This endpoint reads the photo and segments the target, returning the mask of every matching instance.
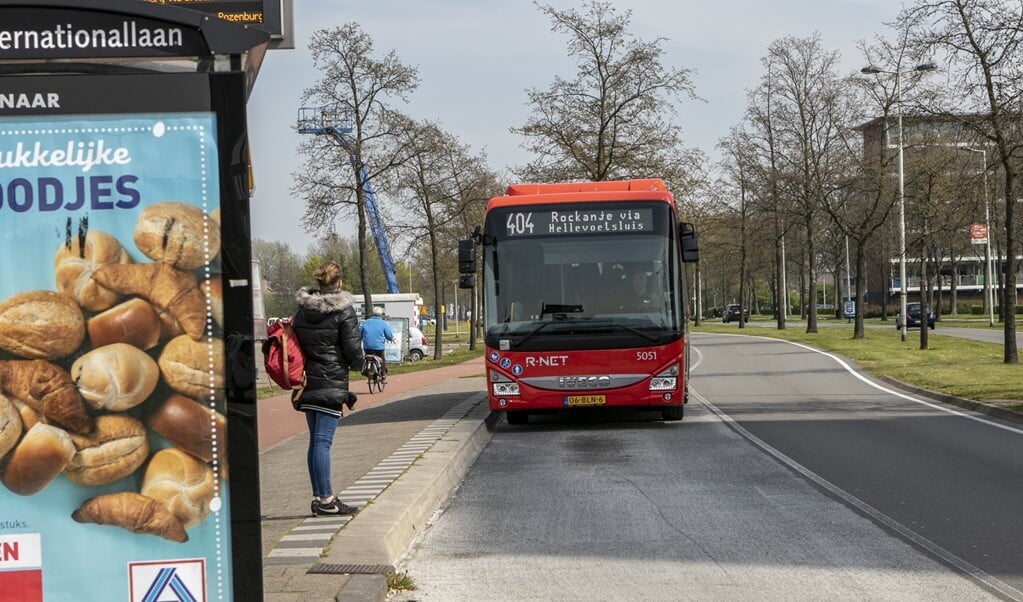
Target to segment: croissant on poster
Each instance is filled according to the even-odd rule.
[[[93,277],[104,286],[124,294],[139,295],[157,307],[170,313],[186,333],[195,340],[201,339],[205,333],[207,325],[206,299],[199,289],[193,275],[162,263],[149,264],[107,265],[96,270]]]
[[[86,411],[85,404],[74,381],[66,370],[46,360],[0,360],[0,391],[14,397],[42,414],[48,422],[55,423],[77,433],[89,433],[93,427],[93,421]]]
[[[186,542],[189,538],[181,522],[159,502],[137,492],[120,492],[100,495],[85,501],[71,516],[76,522],[115,526],[122,528],[136,534],[150,534],[180,543]]]

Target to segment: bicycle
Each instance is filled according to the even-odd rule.
[[[365,358],[365,368],[364,372],[367,378],[367,382],[369,393],[373,393],[375,387],[377,391],[382,392],[386,384],[385,377],[383,373],[383,364],[381,358],[375,355],[367,354]]]

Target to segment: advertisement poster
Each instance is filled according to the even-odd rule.
[[[384,358],[389,363],[401,364],[403,356],[403,341],[407,341],[406,326],[407,320],[401,319],[391,319],[387,321],[394,336],[394,341],[385,341]]]
[[[232,576],[222,330],[217,124],[214,112],[132,112],[98,114],[46,112],[58,100],[39,94],[8,97],[10,102],[39,110],[34,114],[0,114],[0,600],[119,600],[154,602],[170,600],[232,600]]]

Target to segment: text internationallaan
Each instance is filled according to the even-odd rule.
[[[49,50],[99,48],[171,48],[183,46],[183,30],[179,28],[145,27],[133,20],[127,20],[122,23],[120,28],[98,29],[79,29],[70,24],[59,24],[50,29],[32,30],[21,29],[13,30],[0,29],[0,50]]]

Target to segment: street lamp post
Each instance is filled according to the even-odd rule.
[[[982,160],[985,215],[986,238],[985,243],[985,273],[984,298],[988,308],[989,322],[989,327],[994,327],[994,298],[992,284],[992,263],[990,242],[991,234],[990,217],[988,195],[987,172],[986,150],[969,147],[961,146],[957,147],[962,151],[980,153]]]
[[[870,65],[861,69],[861,73],[868,74],[886,74],[895,76],[895,85],[898,123],[898,189],[899,211],[899,233],[900,313],[902,324],[900,331],[901,341],[905,342],[907,338],[907,293],[906,258],[906,231],[904,185],[904,160],[903,119],[901,85],[901,75],[917,71],[930,71],[936,68],[936,64],[928,62],[917,65],[911,69],[902,71],[889,71]],[[921,315],[926,321],[926,309],[923,309]],[[921,290],[921,302],[923,300]]]

